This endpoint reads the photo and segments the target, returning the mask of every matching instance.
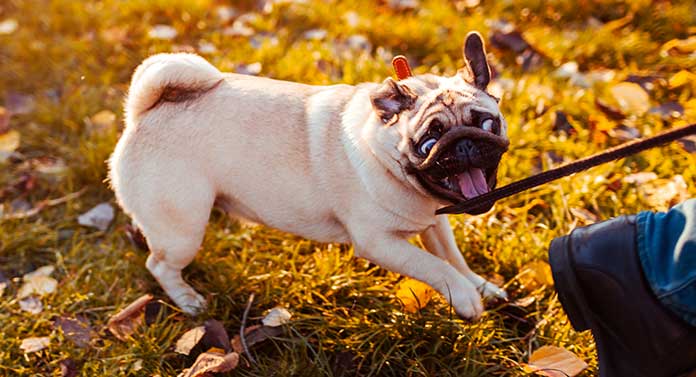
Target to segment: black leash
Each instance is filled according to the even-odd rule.
[[[507,185],[463,202],[436,210],[436,214],[456,214],[465,213],[473,215],[477,215],[485,212],[498,200],[555,180],[605,163],[614,160],[638,153],[642,151],[656,147],[696,133],[696,123],[686,126],[675,128],[651,137],[625,143],[596,154],[574,161]]]

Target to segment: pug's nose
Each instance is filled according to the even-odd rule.
[[[463,157],[472,157],[475,153],[477,149],[475,145],[472,140],[466,139],[462,139],[456,144],[455,151],[458,156]]]

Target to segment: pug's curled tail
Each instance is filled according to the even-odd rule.
[[[183,53],[176,53],[172,54],[159,54],[149,57],[140,64],[133,75],[125,106],[127,122],[133,124],[139,116],[165,102],[182,102],[194,99],[219,84],[223,79],[222,73],[203,58],[195,54]]]

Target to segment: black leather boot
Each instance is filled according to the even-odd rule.
[[[654,295],[644,276],[637,252],[635,216],[624,216],[574,230],[571,234],[553,240],[549,249],[549,259],[558,296],[574,328],[578,331],[590,329],[595,339],[599,361],[600,377],[669,377],[686,375],[696,369],[696,327],[691,326],[662,305]]]

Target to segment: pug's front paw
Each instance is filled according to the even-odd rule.
[[[468,280],[473,284],[483,297],[488,299],[495,298],[503,300],[507,300],[508,297],[506,292],[495,284],[472,272],[472,273],[465,275]]]
[[[462,281],[458,288],[452,289],[445,294],[450,296],[446,296],[454,308],[456,313],[462,318],[470,320],[477,320],[483,312],[484,308],[482,303],[481,296],[474,285],[468,279],[462,279]]]

